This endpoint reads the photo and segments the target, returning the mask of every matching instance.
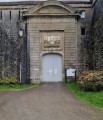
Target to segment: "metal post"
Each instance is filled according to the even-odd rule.
[[[67,84],[67,73],[66,75],[67,70],[65,68],[65,80]]]
[[[75,69],[75,80],[76,82],[76,77],[77,71]]]
[[[20,50],[19,45],[20,47],[19,34],[19,22],[17,22],[17,33],[18,31],[17,38],[17,78],[19,82],[19,58]]]
[[[22,82],[21,79],[21,61],[20,64],[20,84]]]

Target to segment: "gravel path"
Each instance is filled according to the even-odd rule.
[[[29,90],[15,91],[1,91],[0,94],[0,120],[103,120],[103,112],[101,112],[93,108],[92,108],[75,97],[63,83],[44,83],[34,88],[28,89]]]

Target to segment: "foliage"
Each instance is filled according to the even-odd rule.
[[[37,84],[15,84],[15,85],[11,87],[10,85],[0,85],[0,90],[18,90],[25,89],[37,86]]]
[[[90,29],[88,30],[85,37],[82,37],[81,46],[81,60],[80,60],[82,63],[86,63],[84,64],[85,68],[85,69],[89,69],[92,70],[93,68],[93,63],[92,65],[93,61],[94,49],[94,38],[93,40],[92,35],[93,33],[92,28],[88,28]]]
[[[85,37],[82,37],[81,46],[81,57],[80,61],[83,65],[82,66],[83,69],[85,65],[85,70],[103,70],[103,13],[102,15],[103,11],[103,4],[99,4],[102,6],[99,8],[100,7],[96,8],[95,7],[95,12],[94,12],[92,24],[90,26],[87,30]],[[99,12],[97,15],[96,12]]]
[[[9,77],[11,78],[5,77],[4,79],[0,80],[0,85],[4,85],[13,84],[17,84],[18,82],[19,81],[15,78],[17,77]]]
[[[69,83],[65,83],[66,86],[80,99],[86,103],[90,105],[91,105],[91,106],[103,111],[103,91],[99,92],[85,92],[80,89],[77,83],[73,82]]]
[[[87,91],[99,91],[103,90],[103,72],[101,71],[86,71],[82,73],[78,79],[77,82],[82,90]]]
[[[8,77],[15,76],[16,74],[16,54],[15,54],[17,49],[16,40],[16,36],[12,34],[16,33],[14,32],[13,32],[16,26],[11,21],[11,25],[9,24],[7,23],[9,22],[0,22],[0,28],[1,32],[0,35],[1,33],[0,42],[0,78],[4,78],[5,76]]]

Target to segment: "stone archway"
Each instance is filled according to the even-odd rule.
[[[42,81],[42,60],[42,55],[46,53],[60,53],[62,56],[63,66],[63,73],[62,75],[64,80],[64,69],[70,67],[68,66],[73,65],[77,64],[75,63],[77,55],[77,32],[77,19],[76,19],[79,14],[73,8],[68,5],[66,5],[61,2],[47,1],[49,2],[44,2],[40,4],[35,7],[31,8],[27,11],[22,14],[25,16],[26,16],[28,25],[28,44],[29,42],[28,52],[30,55],[30,78],[32,83],[34,83]],[[49,37],[53,38],[49,40]],[[46,45],[44,44],[46,41]]]

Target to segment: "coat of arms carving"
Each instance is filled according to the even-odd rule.
[[[61,45],[60,40],[60,36],[44,36],[44,46],[45,48],[54,47],[60,47]]]

